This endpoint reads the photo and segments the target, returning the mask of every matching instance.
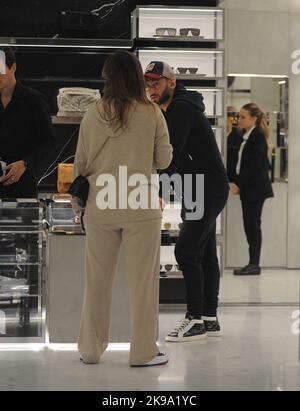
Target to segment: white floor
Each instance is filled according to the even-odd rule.
[[[128,367],[128,351],[107,351],[99,365],[88,366],[79,362],[77,351],[53,351],[47,348],[38,352],[28,351],[0,351],[0,390],[124,390],[155,390],[198,390],[270,390],[275,391],[300,390],[300,364],[298,360],[298,336],[292,333],[292,327],[297,328],[292,316],[298,307],[222,307],[219,314],[224,337],[200,342],[164,344],[163,339],[165,334],[183,316],[181,311],[162,308],[160,318],[160,338],[162,349],[169,353],[170,363],[165,366],[136,369]]]
[[[299,303],[300,270],[272,269],[264,269],[261,275],[257,276],[233,276],[233,270],[226,270],[223,275],[221,280],[220,295],[220,303],[249,303],[253,304],[257,303],[292,304]]]

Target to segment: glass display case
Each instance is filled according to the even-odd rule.
[[[224,54],[223,50],[211,49],[184,49],[178,48],[174,49],[160,48],[146,48],[144,49],[137,49],[137,54],[142,65],[144,71],[149,63],[152,61],[166,61],[174,70],[178,80],[197,80],[201,79],[212,80],[224,78]]]
[[[0,323],[0,343],[8,338],[31,337],[43,338],[44,332],[42,310],[42,272],[44,259],[43,254],[43,229],[42,225],[43,209],[36,200],[22,200],[8,201],[2,200],[0,204]]]
[[[48,227],[50,233],[61,234],[83,234],[83,230],[81,225],[75,222],[75,215],[73,210],[71,204],[70,200],[65,200],[51,201],[48,205],[46,214]]]
[[[183,7],[145,6],[139,6],[132,12],[132,39],[147,39],[163,41],[165,40],[170,41],[219,41],[224,39],[224,10],[215,8]]]
[[[188,85],[187,89],[191,91],[196,91],[202,94],[204,99],[204,102],[206,109],[205,113],[207,118],[224,118],[224,89],[220,88],[207,88],[189,87]]]

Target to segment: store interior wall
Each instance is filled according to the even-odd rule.
[[[249,2],[242,0],[221,0],[218,5],[226,10],[226,39],[227,73],[281,74],[290,76],[290,101],[289,170],[288,201],[285,205],[288,210],[286,236],[287,240],[286,265],[291,268],[300,268],[300,254],[298,250],[298,242],[300,231],[300,220],[298,216],[300,205],[300,182],[298,177],[300,170],[300,140],[298,136],[300,125],[299,106],[300,76],[291,72],[292,61],[291,57],[292,51],[300,49],[300,0],[253,0]],[[105,56],[98,53],[82,53],[80,59],[73,53],[68,52],[46,51],[42,55],[35,50],[18,50],[19,69],[18,73],[25,83],[44,92],[49,96],[50,105],[55,108],[55,97],[59,86],[86,85],[88,80],[90,86],[99,85],[99,73]],[[20,17],[25,18],[23,13],[13,14],[7,19],[8,5],[0,16],[0,32],[5,25],[5,20],[12,27],[19,27],[21,23],[17,21]],[[61,7],[78,8],[95,7],[99,4],[103,4],[104,0],[89,0],[87,4],[77,1],[63,0]],[[284,224],[284,208],[276,206],[276,199],[270,209],[266,211],[271,225],[275,220],[278,230],[277,212],[281,217],[280,224]],[[154,4],[153,0],[128,0],[129,8],[133,8],[138,4]],[[169,5],[182,4],[179,0],[161,0],[154,3]],[[40,2],[29,1],[26,5],[29,14],[33,15],[32,11]],[[204,0],[196,3],[200,6],[213,6],[218,4],[213,0]],[[284,253],[273,253],[277,259],[280,254],[280,262],[269,262],[273,266],[284,263]],[[185,5],[193,5],[195,1],[186,1]],[[4,0],[4,5],[13,4]],[[282,250],[282,244],[278,244],[278,249]],[[49,13],[43,17],[49,20]],[[33,29],[40,19],[36,19]],[[49,87],[56,92],[49,92]],[[127,23],[131,19],[128,14]],[[78,62],[74,65],[74,57]],[[51,4],[51,10],[56,7]]]
[[[300,230],[300,220],[299,216],[300,204],[300,142],[299,136],[300,126],[299,106],[300,102],[300,76],[293,74],[291,69],[293,61],[291,57],[293,51],[300,49],[300,2],[296,0],[254,0],[250,2],[238,0],[224,0],[219,3],[226,11],[226,37],[227,73],[288,75],[290,79],[289,124],[289,172],[287,203],[283,201],[285,194],[275,189],[276,193],[272,204],[268,204],[265,209],[264,234],[265,238],[262,263],[273,267],[280,266],[284,263],[286,254],[286,267],[291,268],[300,268],[299,242]],[[233,266],[239,265],[241,257],[245,251],[246,244],[241,244],[241,250],[239,254],[239,244],[242,233],[234,233],[234,238],[229,240],[228,236],[232,221],[228,220],[227,225],[227,259]],[[285,218],[287,222],[287,226],[280,242],[271,240],[270,234],[285,224]],[[287,242],[286,253],[282,251],[285,241],[285,234]],[[232,262],[233,254],[239,256]],[[285,206],[287,210],[287,217],[284,213]],[[242,217],[235,214],[235,219]],[[230,241],[234,243],[230,246]]]
[[[275,198],[266,201],[263,212],[263,249],[261,263],[262,267],[286,267],[287,263],[287,215],[288,185],[286,178],[286,173],[282,173],[281,162],[287,152],[278,146],[277,127],[277,113],[286,109],[287,103],[282,101],[280,97],[283,93],[288,100],[288,92],[283,90],[288,90],[288,80],[284,80],[276,78],[248,77],[230,77],[227,96],[227,105],[233,106],[239,108],[252,101],[258,104],[261,109],[266,112],[269,118],[270,131],[269,144],[270,145],[269,154],[270,164],[274,160],[274,180],[273,187]],[[227,267],[232,267],[243,266],[248,259],[247,245],[243,229],[241,205],[239,197],[230,197],[227,209],[227,221],[226,244],[227,248],[226,263]],[[274,148],[276,155],[272,157],[272,148]]]

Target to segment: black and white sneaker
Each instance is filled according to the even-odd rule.
[[[167,354],[165,353],[159,352],[153,359],[148,362],[144,364],[136,365],[131,365],[131,367],[146,367],[160,365],[164,365],[168,363],[169,359]]]
[[[181,319],[179,326],[177,327],[165,337],[165,340],[169,342],[184,342],[190,341],[201,340],[205,339],[207,335],[206,332],[203,320],[201,319],[195,319],[192,317],[188,317],[182,320]]]
[[[207,317],[203,316],[202,318],[204,322],[205,329],[208,337],[219,337],[222,335],[221,332],[220,326],[217,317]]]

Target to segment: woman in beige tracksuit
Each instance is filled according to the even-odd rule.
[[[98,363],[108,344],[113,280],[117,264],[121,243],[125,246],[132,318],[132,330],[130,352],[130,364],[134,366],[157,365],[168,361],[167,356],[159,352],[156,342],[157,336],[161,221],[161,211],[159,204],[151,208],[151,200],[148,208],[141,209],[124,205],[124,193],[128,192],[127,199],[136,187],[125,187],[123,178],[126,165],[128,178],[136,173],[143,174],[146,179],[140,188],[148,200],[155,197],[154,203],[158,203],[158,186],[150,175],[157,174],[157,169],[164,169],[171,163],[172,150],[165,120],[159,108],[147,99],[142,68],[137,58],[131,53],[121,51],[107,58],[103,71],[103,76],[106,80],[103,98],[90,108],[82,121],[75,161],[75,176],[82,175],[88,178],[90,189],[84,216],[86,232],[86,284],[78,344],[78,349],[84,363]],[[105,210],[103,204],[108,197],[98,193],[105,187],[100,177],[109,174],[116,182],[116,199]],[[121,165],[123,177],[118,176]]]

